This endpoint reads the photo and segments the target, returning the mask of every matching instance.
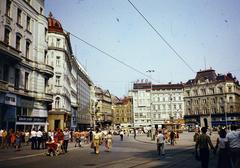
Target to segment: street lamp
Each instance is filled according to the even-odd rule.
[[[155,140],[155,132],[153,124],[152,108],[152,83],[150,80],[150,115],[151,129],[151,140]],[[151,73],[155,72],[155,70],[148,70],[145,72],[150,73],[151,76]]]

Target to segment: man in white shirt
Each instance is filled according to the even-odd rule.
[[[37,147],[37,138],[36,140],[37,136],[37,131],[36,133],[35,128],[33,128],[31,132],[31,135],[30,136],[32,144],[31,145],[31,149],[36,149]]]
[[[163,155],[164,156],[165,155],[164,144],[165,138],[162,132],[162,130],[159,130],[159,132],[157,136],[157,150],[159,155]]]
[[[69,139],[70,139],[70,133],[68,129],[69,128],[65,128],[63,132],[64,136],[64,140],[63,144],[64,152],[66,153],[69,151],[67,151]]]
[[[40,145],[42,142],[42,138],[43,134],[41,130],[39,129],[36,134],[37,140],[37,149],[40,149]]]
[[[226,138],[227,138],[229,142],[230,150],[231,152],[230,153],[232,161],[236,168],[239,167],[240,167],[240,132],[238,129],[237,131],[237,126],[233,125],[231,127],[231,131],[227,134]]]

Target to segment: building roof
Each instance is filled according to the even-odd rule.
[[[60,22],[54,18],[53,17],[52,13],[50,11],[48,19],[48,32],[59,33],[64,33],[63,29]]]
[[[191,79],[186,82],[186,85],[192,85],[203,82],[211,82],[209,83],[218,82],[233,82],[239,85],[239,83],[235,77],[230,73],[224,74],[216,74],[215,71],[216,70],[210,69],[206,70],[205,70],[197,72],[195,79]]]
[[[134,89],[151,89],[152,86],[152,90],[160,90],[167,89],[165,90],[176,89],[183,89],[183,85],[182,83],[178,84],[170,84],[172,83],[166,84],[152,84],[152,85],[151,87],[151,83],[134,83],[133,88]]]

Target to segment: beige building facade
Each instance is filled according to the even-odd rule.
[[[207,69],[209,70],[205,70],[197,72],[195,79],[189,80],[184,86],[184,91],[185,115],[185,120],[186,124],[190,127],[194,127],[197,125],[202,126],[215,127],[222,126],[226,126],[234,124],[239,124],[240,116],[240,87],[239,83],[235,77],[230,73],[224,75],[215,73],[215,70],[211,69]]]

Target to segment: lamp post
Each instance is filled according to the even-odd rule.
[[[150,80],[150,115],[151,129],[151,140],[155,140],[155,132],[153,124],[153,120],[152,109],[152,83]],[[154,70],[147,70],[146,72],[151,74],[152,73],[156,71]]]

